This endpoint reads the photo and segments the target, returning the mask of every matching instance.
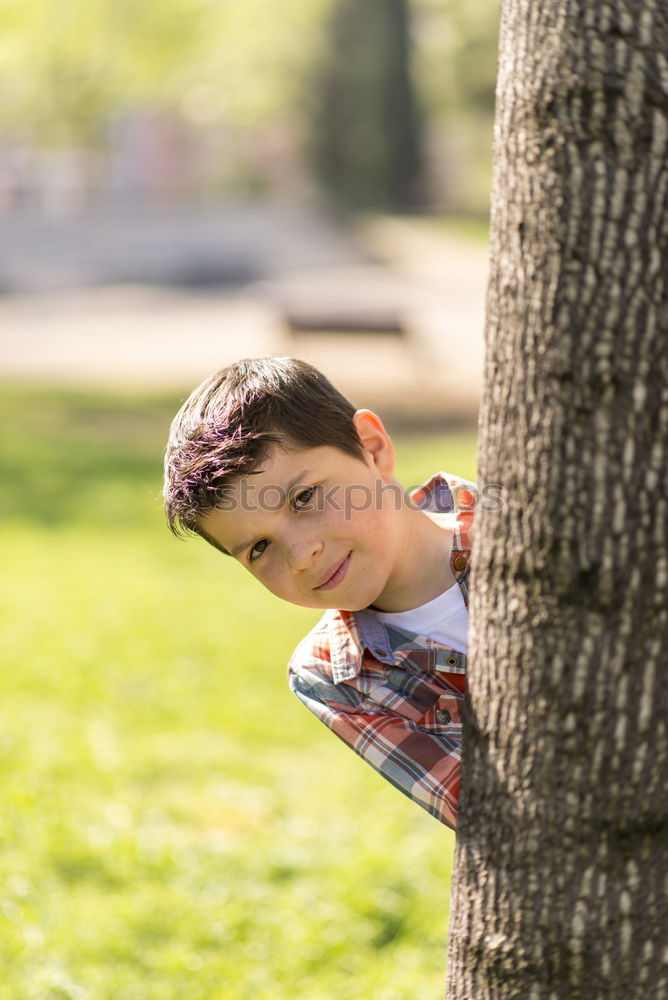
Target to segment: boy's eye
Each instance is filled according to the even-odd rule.
[[[269,543],[267,539],[262,539],[255,543],[249,551],[248,558],[250,562],[254,561],[262,555]]]
[[[316,489],[314,485],[297,494],[293,499],[292,504],[294,509],[298,510],[307,506],[312,499]]]

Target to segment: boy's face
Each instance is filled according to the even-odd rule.
[[[330,446],[309,449],[287,450],[273,444],[259,472],[235,481],[223,506],[200,519],[200,526],[206,537],[235,556],[271,593],[292,604],[315,608],[362,609],[379,599],[402,559],[401,518],[403,491],[393,478],[393,446],[379,419],[369,411],[358,411],[354,419],[365,450],[365,462]]]

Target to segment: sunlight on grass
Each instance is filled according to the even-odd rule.
[[[476,244],[486,246],[489,241],[489,219],[485,217],[448,215],[446,216],[431,216],[426,220],[427,224],[433,226],[449,236]]]
[[[384,782],[308,714],[286,688],[286,665],[291,649],[319,614],[282,604],[264,592],[237,566],[200,542],[177,542],[166,532],[158,500],[162,451],[175,398],[106,397],[6,387],[1,408],[6,441],[0,461],[3,489],[2,685],[0,743],[3,802],[0,863],[0,1000],[258,1000],[368,1000],[407,1000],[441,996],[453,836]],[[397,441],[402,483],[415,484],[442,467],[473,477],[476,469],[472,433]]]

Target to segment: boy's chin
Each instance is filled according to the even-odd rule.
[[[328,610],[337,610],[341,611],[354,612],[363,610],[369,605],[352,605],[345,603],[341,604],[332,604]]]
[[[373,599],[361,600],[356,602],[344,601],[340,603],[332,604],[331,609],[352,612],[362,611],[373,605]]]

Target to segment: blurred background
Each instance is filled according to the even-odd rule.
[[[0,1000],[294,997],[395,1000],[442,994],[452,836],[363,765],[292,698],[285,683],[286,659],[318,614],[281,605],[200,542],[178,543],[165,532],[159,500],[162,455],[172,415],[189,390],[208,373],[243,355],[294,354],[319,365],[356,405],[377,408],[396,438],[399,480],[414,486],[439,468],[475,478],[475,425],[480,392],[498,10],[492,0],[283,0],[146,0],[141,6],[121,0],[0,0],[0,318],[1,630],[0,767],[4,807],[0,835]]]

